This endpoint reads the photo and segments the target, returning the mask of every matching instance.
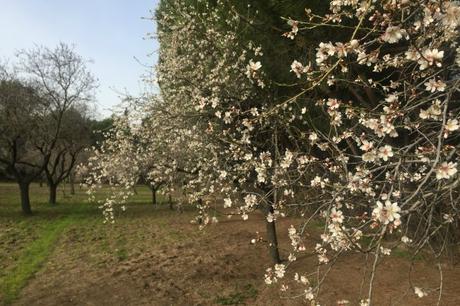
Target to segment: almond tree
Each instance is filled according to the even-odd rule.
[[[33,86],[27,85],[13,77],[5,75],[0,81],[0,163],[4,169],[6,174],[14,178],[18,183],[20,191],[22,212],[25,214],[31,214],[30,202],[28,189],[31,182],[41,174],[49,158],[42,155],[40,150],[44,141],[43,136],[46,131],[46,123],[43,119],[43,115],[47,109],[46,103],[42,103],[42,100]]]
[[[20,187],[22,208],[25,214],[31,214],[29,195],[29,184],[42,173],[55,149],[62,129],[64,115],[73,106],[86,103],[92,98],[96,83],[95,79],[86,67],[86,61],[70,47],[61,42],[55,49],[39,47],[29,50],[23,50],[18,53],[16,66],[10,69],[9,73],[4,74],[6,79],[2,82],[2,115],[4,119],[0,124],[4,125],[3,129],[9,132],[3,134],[4,141],[1,160],[9,174],[15,177]]]
[[[363,278],[368,284],[362,304],[371,303],[377,264],[399,244],[386,239],[391,236],[411,245],[415,254],[428,247],[438,257],[448,245],[446,238],[455,239],[454,223],[458,222],[457,138],[458,122],[458,41],[459,7],[454,1],[330,1],[330,13],[324,14],[307,9],[301,20],[285,19],[290,29],[284,33],[287,49],[291,49],[291,41],[301,44],[312,36],[318,38],[318,32],[325,34],[312,50],[292,60],[284,69],[292,72],[292,80],[287,84],[280,84],[270,73],[274,58],[264,54],[265,50],[247,40],[246,21],[257,27],[257,10],[248,9],[249,13],[243,16],[235,7],[218,1],[216,6],[204,1],[194,4],[178,1],[164,1],[164,15],[159,15],[160,62],[158,72],[163,98],[170,103],[183,106],[183,121],[205,135],[205,143],[212,143],[217,150],[209,163],[214,165],[214,173],[202,172],[203,177],[211,180],[210,187],[201,193],[212,193],[218,188],[229,196],[224,201],[229,207],[243,195],[244,201],[238,210],[245,219],[254,208],[264,206],[269,208],[266,214],[268,223],[289,213],[294,206],[307,219],[299,229],[292,227],[289,232],[293,247],[289,260],[294,261],[298,255],[306,253],[308,222],[322,218],[325,222],[324,233],[312,252],[318,256],[318,265],[325,265],[326,269],[317,269],[320,281],[313,285],[305,275],[294,278],[300,287],[305,287],[299,296],[317,301],[321,286],[337,258],[351,251],[371,254],[370,274]],[[284,277],[287,264],[278,264],[267,272],[266,283],[277,282]],[[297,92],[285,91],[282,96],[273,95],[271,90],[286,87],[294,88]],[[427,292],[413,285],[414,292],[421,297]]]
[[[289,115],[294,119],[285,127],[299,126],[302,120],[309,121],[312,130],[296,134],[297,141],[308,145],[284,153],[284,167],[279,172],[290,184],[282,186],[286,193],[285,205],[297,206],[308,218],[300,228],[290,228],[289,233],[293,248],[290,258],[293,262],[298,255],[306,252],[308,223],[316,218],[325,220],[324,231],[312,252],[318,255],[319,274],[315,285],[304,275],[295,277],[295,281],[305,290],[298,295],[318,303],[320,289],[335,261],[346,253],[358,251],[372,256],[372,261],[368,264],[369,274],[362,276],[367,285],[361,304],[372,304],[375,277],[379,263],[400,244],[407,244],[414,256],[423,250],[432,252],[435,258],[439,258],[452,240],[458,239],[458,137],[459,50],[457,46],[460,21],[460,7],[454,1],[330,1],[330,13],[321,16],[309,9],[301,20],[286,20],[291,28],[284,36],[294,40],[310,35],[318,28],[328,28],[331,35],[324,41],[318,44],[314,55],[292,60],[291,71],[303,86],[302,90],[261,114],[260,118]],[[277,266],[267,271],[266,283],[273,283],[284,278],[286,265]],[[420,298],[437,289],[419,288],[413,279],[410,288]],[[301,199],[293,197],[296,192],[309,188],[308,197]],[[299,97],[312,97],[307,104],[299,103]],[[442,299],[442,276],[440,281],[438,305]],[[342,40],[338,33],[349,35]]]
[[[55,148],[51,153],[50,158],[44,170],[49,190],[49,204],[54,205],[56,204],[57,189],[60,184],[71,176],[79,159],[79,157],[85,148],[89,146],[90,138],[90,131],[89,122],[86,117],[84,109],[78,109],[75,107],[71,107],[65,113],[62,120],[62,127]]]
[[[271,132],[271,128],[277,125],[276,121],[267,121],[259,125],[253,122],[261,110],[271,104],[276,95],[271,85],[263,81],[260,62],[255,59],[263,56],[262,48],[252,41],[250,35],[254,31],[246,21],[242,21],[236,8],[221,1],[214,4],[202,1],[192,4],[185,1],[162,1],[156,17],[158,24],[158,37],[161,45],[159,64],[157,68],[158,78],[163,100],[181,110],[177,117],[191,130],[202,134],[202,146],[206,146],[210,149],[209,159],[205,164],[213,166],[200,168],[194,199],[219,192],[226,195],[226,206],[234,206],[245,220],[249,213],[259,207],[268,216],[272,214],[276,199],[266,181],[257,179],[253,174],[259,154],[268,158],[276,154],[281,144]],[[277,246],[275,222],[267,222],[267,231],[270,242],[270,252],[274,262],[281,262]],[[212,202],[206,201],[199,205],[205,220],[213,220],[206,213]]]
[[[96,201],[95,192],[106,184],[112,189],[107,198],[97,201],[102,209],[107,222],[114,222],[114,216],[115,204],[122,205],[124,210],[128,199],[133,193],[134,188],[137,183],[142,182],[149,184],[153,191],[152,197],[156,197],[157,190],[161,187],[171,193],[179,185],[193,183],[199,166],[203,150],[197,148],[194,134],[181,127],[171,118],[171,114],[162,102],[153,96],[149,96],[125,101],[123,114],[113,116],[113,127],[105,134],[105,139],[98,148],[93,148],[87,165],[83,165],[80,169],[80,173],[84,174],[85,184],[89,186],[89,191],[92,201]]]

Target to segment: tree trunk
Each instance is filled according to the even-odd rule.
[[[280,255],[279,254],[277,236],[275,220],[274,219],[271,223],[266,220],[265,219],[266,225],[267,237],[269,244],[269,249],[270,255],[274,263],[277,264],[281,263]],[[273,213],[273,207],[270,205],[268,212]]]
[[[61,189],[63,194],[63,197],[65,200],[66,196],[66,190],[65,192],[66,188],[66,180],[63,180],[63,185]]]
[[[153,187],[151,188],[152,194],[152,203],[153,205],[157,205],[156,190],[157,189]]]
[[[169,193],[168,196],[168,201],[170,210],[174,210],[172,198],[171,193]]]
[[[273,262],[277,264],[281,263],[281,259],[279,253],[277,237],[276,226],[276,222],[274,219],[272,222],[268,222],[267,218],[265,218],[266,227],[267,235],[267,239],[269,243],[269,252]],[[266,209],[266,216],[267,216],[274,213],[274,206],[277,202],[277,193],[275,189],[273,192],[272,198],[273,202],[272,203],[268,203],[268,207]],[[266,190],[264,191],[268,192],[270,191]]]
[[[21,204],[22,210],[25,215],[31,215],[32,213],[30,202],[29,193],[29,185],[31,184],[24,182],[20,182],[22,183],[19,183],[21,198]]]
[[[73,172],[72,175],[71,173],[69,177],[70,189],[70,193],[71,195],[75,195],[74,177],[74,176]]]
[[[55,184],[51,184],[50,182],[49,187],[49,204],[54,206],[55,204],[56,206],[57,190],[57,185]]]

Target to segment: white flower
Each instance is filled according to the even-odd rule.
[[[277,278],[283,278],[285,273],[285,265],[283,264],[275,264],[275,274]]]
[[[342,211],[338,210],[334,207],[335,208],[332,208],[330,213],[330,217],[332,221],[332,222],[337,223],[343,223],[344,218],[343,215]]]
[[[269,273],[265,274],[265,282],[267,285],[271,285],[272,283],[276,282],[276,278],[271,279],[273,278],[271,278]],[[266,271],[269,272],[271,271]]]
[[[319,48],[317,48],[316,59],[317,64],[321,65],[323,62],[327,60],[329,56],[333,56],[335,54],[336,50],[332,43],[325,43],[321,42],[319,45]]]
[[[421,298],[427,295],[427,293],[420,288],[418,287],[414,287],[414,293],[420,298]]]
[[[314,132],[312,132],[309,136],[309,140],[313,143],[317,141],[318,139],[318,135]]]
[[[339,108],[340,104],[340,102],[336,99],[330,99],[332,98],[328,99],[327,103],[326,103],[328,106],[330,110],[334,110]]]
[[[220,173],[219,177],[223,179],[227,176],[227,172],[225,170],[221,170],[223,171],[220,171]]]
[[[431,79],[427,82],[423,84],[425,85],[427,91],[433,92],[440,91],[445,91],[446,85],[443,81],[440,80],[436,81],[435,79]]]
[[[420,70],[424,70],[425,69],[429,66],[436,65],[437,67],[441,67],[443,63],[441,63],[444,53],[444,51],[440,51],[437,49],[429,50],[431,49],[427,49],[422,52],[422,56],[419,58],[418,62],[420,65]]]
[[[399,213],[401,210],[397,203],[392,203],[388,200],[385,201],[385,206],[379,201],[377,201],[377,207],[375,207],[372,213],[373,218],[378,221],[384,224],[389,224],[390,222],[394,222],[399,220],[400,219],[400,215]]]
[[[369,299],[364,299],[366,300],[362,299],[364,300],[360,300],[360,302],[359,306],[369,306]]]
[[[293,153],[288,150],[286,150],[285,155],[283,159],[280,164],[281,168],[285,169],[289,168],[292,163],[293,159]]]
[[[375,150],[373,150],[368,152],[367,152],[362,155],[362,158],[364,162],[374,162],[377,158],[377,154]]]
[[[244,197],[245,204],[249,207],[252,207],[257,204],[257,196],[253,194],[249,194]]]
[[[255,71],[259,70],[262,66],[260,62],[261,61],[253,62],[253,60],[250,60],[249,64],[248,66],[250,70]]]
[[[295,60],[294,60],[292,64],[291,65],[291,69],[290,71],[295,73],[298,79],[299,78],[300,78],[302,74],[307,72],[308,68],[303,66],[301,63]]]
[[[441,106],[441,101],[438,99],[437,98],[427,110],[421,110],[419,116],[422,119],[427,119],[431,118],[435,120],[439,120],[442,113]]]
[[[382,247],[380,247],[380,250],[383,255],[389,256],[391,253],[391,249]]]
[[[458,26],[460,25],[460,8],[456,3],[452,2],[447,2],[446,5],[446,12],[442,19],[443,24],[449,28],[453,30]]]
[[[388,158],[393,156],[394,155],[392,149],[392,147],[388,145],[386,145],[384,146],[379,148],[378,151],[379,151],[378,154],[379,158],[382,158],[384,161],[388,161]]]
[[[385,99],[386,102],[390,103],[398,101],[398,96],[395,94],[392,94],[388,95]]]
[[[298,26],[298,21],[290,20],[287,22],[292,28],[291,32],[286,33],[283,35],[291,39],[294,39],[297,34],[299,29]]]
[[[313,289],[311,287],[309,288],[304,290],[304,295],[306,299],[310,301],[314,299]]]
[[[450,214],[445,214],[443,215],[443,219],[444,219],[446,223],[453,223],[454,221],[454,217]]]
[[[430,117],[430,113],[429,110],[422,110],[424,109],[420,110],[419,118],[420,117],[422,119],[428,119]]]
[[[322,179],[321,177],[317,176],[315,176],[315,178],[311,180],[311,185],[312,187],[316,187],[320,186],[321,188],[325,188],[327,182],[328,184],[329,180],[328,178]]]
[[[406,244],[410,244],[412,241],[412,239],[408,238],[410,237],[404,236],[402,238],[401,236],[401,241]]]
[[[267,222],[271,223],[272,222],[275,220],[274,215],[272,213],[268,213],[267,217],[266,218]]]
[[[397,26],[389,26],[386,30],[384,34],[382,36],[382,40],[387,42],[391,44],[396,43],[401,39],[402,39],[403,35],[406,35],[407,37],[407,32],[403,29]]]
[[[255,62],[251,59],[249,62],[249,63],[246,68],[246,74],[248,78],[256,78],[257,76],[257,72],[262,66],[261,62],[259,61]]]
[[[457,119],[449,119],[446,124],[445,128],[446,130],[451,132],[452,131],[458,130],[459,128],[460,127]]]
[[[436,178],[439,180],[444,179],[448,179],[457,173],[457,163],[449,162],[450,163],[444,162],[439,165],[436,171]]]
[[[329,259],[326,254],[323,253],[318,255],[318,259],[319,263],[322,263],[327,264],[329,261]]]
[[[362,140],[362,145],[361,143],[360,149],[363,151],[368,151],[372,149],[374,145],[374,143],[366,140]]]
[[[232,205],[232,200],[229,198],[225,198],[224,201],[224,208],[230,208]]]
[[[405,52],[405,58],[409,60],[416,61],[420,58],[420,54],[418,53],[416,49],[410,48],[409,50]]]

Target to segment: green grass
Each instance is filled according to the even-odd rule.
[[[41,187],[37,184],[32,184],[30,190],[31,204],[33,212],[33,216],[24,216],[21,210],[18,186],[14,183],[0,183],[0,304],[9,305],[17,299],[22,289],[47,261],[60,238],[66,235],[70,229],[79,232],[86,227],[92,230],[99,229],[102,237],[100,241],[93,244],[98,248],[96,253],[109,254],[119,261],[126,260],[129,254],[126,238],[117,237],[112,245],[108,243],[107,235],[110,227],[102,225],[103,217],[96,205],[87,203],[87,196],[84,190],[77,189],[76,195],[70,195],[70,191],[61,187],[58,191],[58,203],[55,207],[48,205],[48,190],[46,186]],[[137,193],[132,200],[134,206],[142,205],[147,210],[153,210],[151,206],[146,204],[151,202],[151,192],[147,187],[143,186],[136,187]],[[101,191],[98,197],[102,197],[110,191],[106,189]],[[160,203],[165,201],[158,193],[157,198]]]
[[[35,240],[25,247],[22,253],[17,260],[15,264],[8,272],[5,276],[0,279],[0,287],[3,294],[3,302],[8,305],[17,298],[21,290],[26,284],[28,279],[35,274],[46,260],[52,251],[55,243],[63,231],[73,220],[68,218],[47,224],[45,228],[41,231],[39,239]]]
[[[257,297],[258,292],[256,288],[251,284],[248,284],[236,292],[228,295],[226,296],[220,296],[216,299],[216,303],[222,305],[244,305],[248,299],[254,298]]]
[[[409,250],[398,247],[398,248],[392,250],[392,254],[393,256],[409,260],[414,260],[418,261],[423,259],[423,258],[422,254],[418,254],[414,257],[412,253]]]

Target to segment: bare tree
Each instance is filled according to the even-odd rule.
[[[66,112],[72,105],[87,103],[93,99],[94,90],[97,85],[97,81],[92,74],[86,68],[87,61],[75,52],[73,47],[61,42],[56,48],[52,49],[40,46],[29,50],[22,50],[17,54],[22,72],[26,74],[27,78],[36,84],[40,94],[49,104],[51,117],[54,124],[54,133],[50,133],[47,151],[49,153],[54,147],[58,139],[62,124],[63,117]]]
[[[56,48],[38,47],[18,52],[17,59],[19,64],[10,74],[6,73],[7,69],[2,69],[3,78],[1,92],[2,97],[0,111],[3,118],[0,129],[8,130],[8,133],[2,133],[2,144],[0,148],[1,163],[5,165],[8,173],[16,178],[21,190],[21,200],[23,212],[28,215],[32,213],[29,197],[29,185],[35,179],[46,169],[51,157],[59,154],[55,151],[60,138],[64,116],[73,105],[88,103],[92,98],[97,81],[86,67],[87,61],[75,52],[73,48],[61,42]],[[11,74],[15,77],[6,77]]]
[[[31,210],[29,198],[29,184],[41,174],[48,160],[49,156],[41,154],[39,149],[42,145],[43,139],[39,136],[44,134],[43,131],[44,125],[42,120],[45,107],[37,93],[35,88],[24,84],[17,80],[9,77],[4,77],[0,82],[0,163],[3,167],[6,174],[17,181],[20,189],[22,210],[26,214],[31,214]]]
[[[52,206],[56,204],[57,189],[60,183],[61,183],[68,178],[70,178],[80,155],[84,148],[88,146],[90,141],[90,131],[89,122],[85,115],[85,109],[79,109],[75,107],[71,107],[65,114],[63,117],[61,129],[57,143],[52,152],[48,163],[44,170],[49,189],[49,202]]]

